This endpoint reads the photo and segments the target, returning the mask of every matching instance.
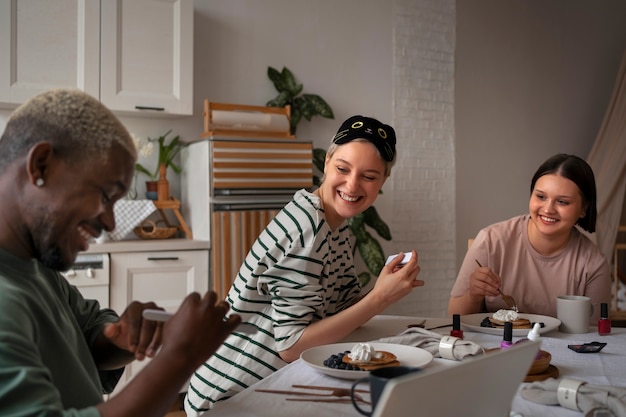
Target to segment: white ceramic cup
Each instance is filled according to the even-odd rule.
[[[571,295],[557,296],[557,317],[561,322],[559,330],[565,333],[573,333],[580,334],[589,332],[589,324],[593,311],[590,297]]]

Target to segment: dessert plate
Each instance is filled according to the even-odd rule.
[[[493,313],[475,313],[477,314],[461,315],[461,325],[464,330],[484,333],[502,336],[503,332],[503,328],[499,328],[481,327],[480,324],[486,317],[490,317]],[[543,325],[539,330],[540,334],[546,333],[556,329],[560,326],[561,322],[556,318],[548,316],[533,314],[519,313],[520,318],[527,318],[532,323],[536,322],[543,323]],[[527,335],[530,329],[513,329],[513,336],[518,337]]]
[[[368,371],[334,369],[324,366],[323,362],[332,355],[351,350],[358,343],[350,342],[325,345],[311,348],[303,352],[300,357],[307,365],[327,375],[343,379],[354,380],[368,376]],[[372,347],[376,350],[381,350],[393,353],[397,358],[401,366],[418,367],[422,367],[430,363],[433,359],[432,354],[425,350],[420,348],[409,346],[396,344],[371,342]]]

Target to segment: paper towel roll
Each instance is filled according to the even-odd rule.
[[[234,130],[269,131],[274,131],[278,132],[285,131],[289,131],[289,121],[286,115],[275,114],[255,112],[233,111],[213,110],[211,114],[212,129]]]

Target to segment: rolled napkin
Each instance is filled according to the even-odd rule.
[[[395,336],[379,339],[374,342],[399,344],[418,347],[428,351],[435,357],[443,357],[447,359],[462,360],[466,357],[484,353],[485,351],[483,347],[473,342],[439,334],[422,328],[412,327]]]
[[[521,391],[522,398],[536,403],[546,405],[557,405],[583,412],[585,417],[619,417],[626,416],[626,387],[620,387],[588,384],[584,382],[570,379],[558,379],[550,378],[546,380],[527,384]]]

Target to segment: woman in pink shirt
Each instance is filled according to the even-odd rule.
[[[591,298],[594,309],[594,321],[599,316],[600,304],[610,302],[610,272],[606,259],[597,246],[575,226],[590,233],[594,233],[597,214],[595,178],[592,169],[584,160],[574,155],[559,154],[550,158],[541,165],[532,178],[530,189],[529,213],[485,227],[477,235],[467,253],[452,290],[448,309],[450,314],[467,314],[483,312],[493,312],[507,307],[500,296],[499,290],[514,297],[520,312],[545,315],[556,317],[556,297],[560,295],[584,295]]]

